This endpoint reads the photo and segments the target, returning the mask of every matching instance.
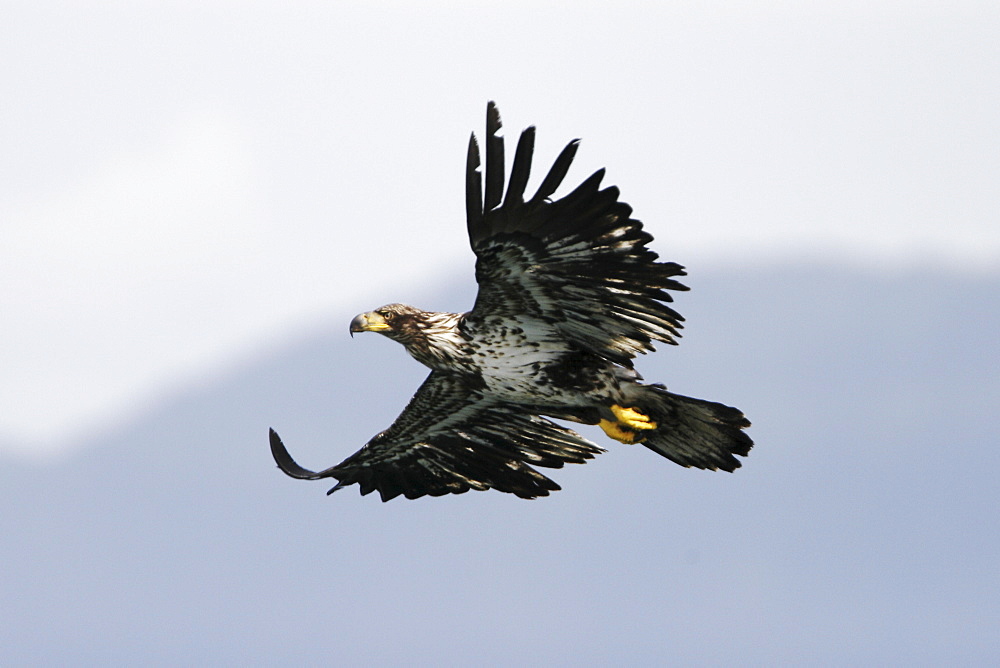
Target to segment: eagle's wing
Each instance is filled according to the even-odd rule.
[[[604,451],[574,432],[541,417],[508,409],[484,396],[464,378],[434,370],[393,424],[340,464],[320,472],[306,470],[293,460],[275,432],[270,432],[272,454],[279,467],[290,476],[303,479],[336,478],[339,482],[330,492],[358,482],[362,495],[378,490],[384,502],[402,494],[411,499],[426,495],[436,496],[491,488],[526,498],[545,496],[560,487],[528,464],[560,469],[566,463],[581,463]]]
[[[502,326],[522,315],[541,317],[555,326],[562,336],[575,345],[630,367],[633,356],[653,349],[652,341],[674,343],[683,317],[661,302],[673,301],[665,290],[687,290],[672,277],[684,275],[683,267],[673,262],[656,262],[657,254],[645,246],[652,238],[631,215],[631,207],[618,200],[619,192],[616,187],[599,188],[605,170],[599,170],[570,194],[553,202],[550,197],[564,179],[579,144],[574,140],[563,150],[531,200],[524,201],[534,143],[533,126],[521,134],[514,158],[509,185],[504,196],[505,165],[499,113],[491,101],[487,111],[485,194],[484,199],[479,149],[474,134],[470,141],[467,164],[467,217],[470,242],[477,256],[476,275],[480,291],[467,320],[470,327]]]

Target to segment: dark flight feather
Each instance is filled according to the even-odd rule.
[[[510,181],[504,203],[505,207],[515,208],[523,204],[524,192],[530,175],[531,161],[534,148],[535,130],[532,126],[522,132],[515,152],[515,156],[511,172]]]
[[[490,102],[487,110],[486,153],[486,172],[485,207],[487,211],[499,205],[503,195],[505,175],[505,167],[504,144],[502,136],[499,134],[501,126],[499,113],[495,104]]]

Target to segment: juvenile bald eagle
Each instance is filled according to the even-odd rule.
[[[742,429],[751,424],[737,408],[669,393],[663,385],[642,383],[631,362],[636,354],[653,350],[654,341],[675,344],[683,318],[663,302],[673,301],[667,290],[688,290],[674,278],[686,274],[679,264],[661,261],[645,246],[652,240],[614,187],[600,188],[604,170],[597,172],[564,198],[552,200],[576,153],[578,140],[565,147],[532,198],[524,200],[536,132],[532,126],[520,135],[505,195],[505,160],[500,118],[495,104],[487,104],[485,191],[480,167],[480,150],[473,134],[468,147],[466,186],[467,228],[476,260],[478,294],[472,310],[464,314],[429,312],[401,304],[390,304],[353,318],[349,332],[378,332],[402,344],[413,357],[432,371],[396,421],[341,464],[315,473],[296,464],[272,428],[269,439],[274,459],[285,474],[298,479],[337,479],[330,492],[358,483],[362,495],[378,490],[384,502],[401,494],[408,498],[492,489],[531,499],[561,488],[532,467],[561,468],[566,462],[581,463],[604,450],[544,416],[600,426],[613,440],[640,444],[683,466],[734,471],[753,445]]]

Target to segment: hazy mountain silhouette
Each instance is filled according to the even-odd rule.
[[[347,338],[348,312],[288,347],[205,386],[193,388],[55,465],[0,459],[0,664],[192,663],[450,665],[551,665],[768,662],[995,663],[1000,657],[1000,522],[996,514],[998,455],[1000,276],[962,279],[930,268],[894,276],[803,267],[728,271],[693,277],[677,308],[689,319],[683,343],[638,360],[646,380],[666,382],[675,392],[732,403],[748,413],[757,446],[735,475],[685,470],[640,447],[609,442],[596,430],[586,432],[611,451],[586,465],[548,472],[564,489],[545,500],[525,501],[495,492],[383,504],[350,488],[327,498],[327,485],[290,480],[273,467],[266,430],[273,425],[302,464],[315,469],[341,461],[394,418],[426,373],[399,346],[374,335]],[[427,308],[463,308],[471,295],[442,292],[418,304]]]

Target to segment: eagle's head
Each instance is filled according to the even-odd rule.
[[[413,342],[418,338],[422,338],[424,329],[421,325],[427,313],[414,307],[402,304],[395,303],[382,306],[370,312],[359,314],[350,322],[350,330],[352,337],[355,332],[377,332],[406,345]]]
[[[380,307],[370,312],[359,314],[350,323],[350,333],[370,331],[382,334],[402,344],[414,358],[432,368],[449,368],[450,364],[465,355],[465,339],[457,327],[462,315],[451,313],[429,312],[407,305],[395,303]]]

